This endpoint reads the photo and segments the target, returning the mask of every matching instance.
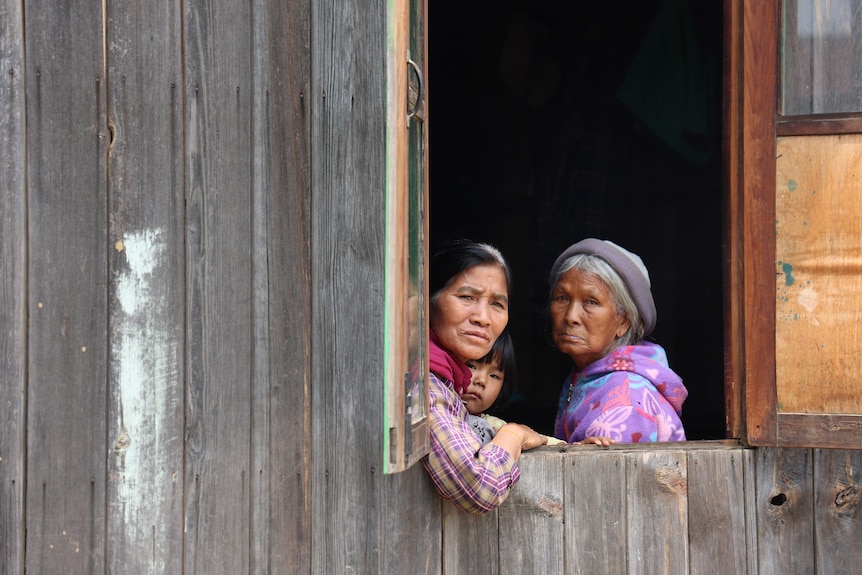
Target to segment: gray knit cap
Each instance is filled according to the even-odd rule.
[[[571,245],[556,260],[552,266],[549,281],[552,285],[562,264],[569,258],[578,254],[597,256],[607,262],[620,276],[627,287],[641,317],[644,327],[644,336],[649,335],[655,327],[657,316],[655,305],[651,291],[651,285],[647,269],[640,257],[610,241],[588,238]]]

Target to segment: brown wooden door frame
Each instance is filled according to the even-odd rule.
[[[733,405],[727,415],[734,415],[730,427],[734,434],[755,445],[775,444],[776,434],[775,338],[775,243],[774,232],[775,210],[775,127],[778,61],[778,0],[751,2],[728,0],[731,54],[729,78],[731,103],[728,121],[729,216],[728,227],[730,300],[727,338],[729,403]]]

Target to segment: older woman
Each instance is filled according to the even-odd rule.
[[[685,436],[679,415],[687,393],[680,377],[669,368],[664,348],[643,340],[655,329],[656,311],[647,270],[640,257],[611,242],[590,238],[573,244],[562,253],[553,265],[550,276],[550,309],[552,337],[557,348],[572,359],[574,366],[562,388],[555,424],[555,436],[570,442],[576,442],[587,436],[604,436],[621,443],[683,441]]]
[[[507,325],[511,276],[508,265],[498,250],[486,244],[463,240],[451,243],[435,254],[430,264],[430,341],[429,345],[430,377],[429,385],[430,453],[423,461],[439,493],[464,511],[481,514],[499,506],[519,479],[518,459],[522,451],[545,444],[548,438],[524,425],[507,422],[486,446],[468,423],[468,412],[460,396],[470,384],[471,372],[465,362],[485,357]]]

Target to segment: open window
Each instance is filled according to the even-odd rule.
[[[509,323],[518,354],[520,389],[502,416],[550,434],[560,385],[570,365],[548,343],[546,276],[556,255],[572,242],[590,236],[612,240],[640,254],[650,270],[659,316],[654,336],[691,391],[682,413],[689,440],[738,438],[751,445],[854,448],[862,438],[862,384],[851,364],[862,352],[862,282],[862,199],[856,192],[862,184],[862,9],[853,0],[651,0],[639,3],[598,1],[573,3],[512,3],[492,9],[472,4],[436,9],[431,23],[435,94],[434,167],[431,173],[430,245],[459,235],[498,245],[509,260],[516,280]]]
[[[427,111],[424,75],[426,56],[424,25],[427,0],[389,0],[388,5],[387,72],[386,228],[387,232],[385,349],[386,397],[384,447],[384,469],[386,473],[401,471],[412,465],[428,452],[430,435],[427,418],[428,330],[427,323],[428,307],[426,281],[427,261],[427,177],[426,173],[427,135],[426,122]]]
[[[572,362],[551,346],[549,333],[547,277],[554,259],[570,244],[589,236],[611,240],[640,254],[649,268],[659,314],[654,339],[667,350],[671,365],[691,389],[682,414],[687,433],[693,439],[725,439],[724,338],[722,119],[723,4],[721,0],[594,0],[574,2],[529,2],[525,0],[500,4],[463,3],[450,9],[435,5],[430,15],[429,52],[433,90],[434,129],[430,133],[430,246],[454,237],[467,237],[497,245],[508,259],[514,274],[509,323],[518,359],[517,392],[501,416],[551,435],[561,386]]]

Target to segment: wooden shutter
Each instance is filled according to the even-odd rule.
[[[427,453],[429,448],[427,393],[428,306],[426,281],[427,269],[427,176],[426,167],[427,145],[427,93],[424,79],[426,55],[425,29],[427,0],[392,0],[388,3],[387,74],[387,246],[385,339],[386,343],[386,397],[384,445],[384,468],[388,474],[406,469]]]

